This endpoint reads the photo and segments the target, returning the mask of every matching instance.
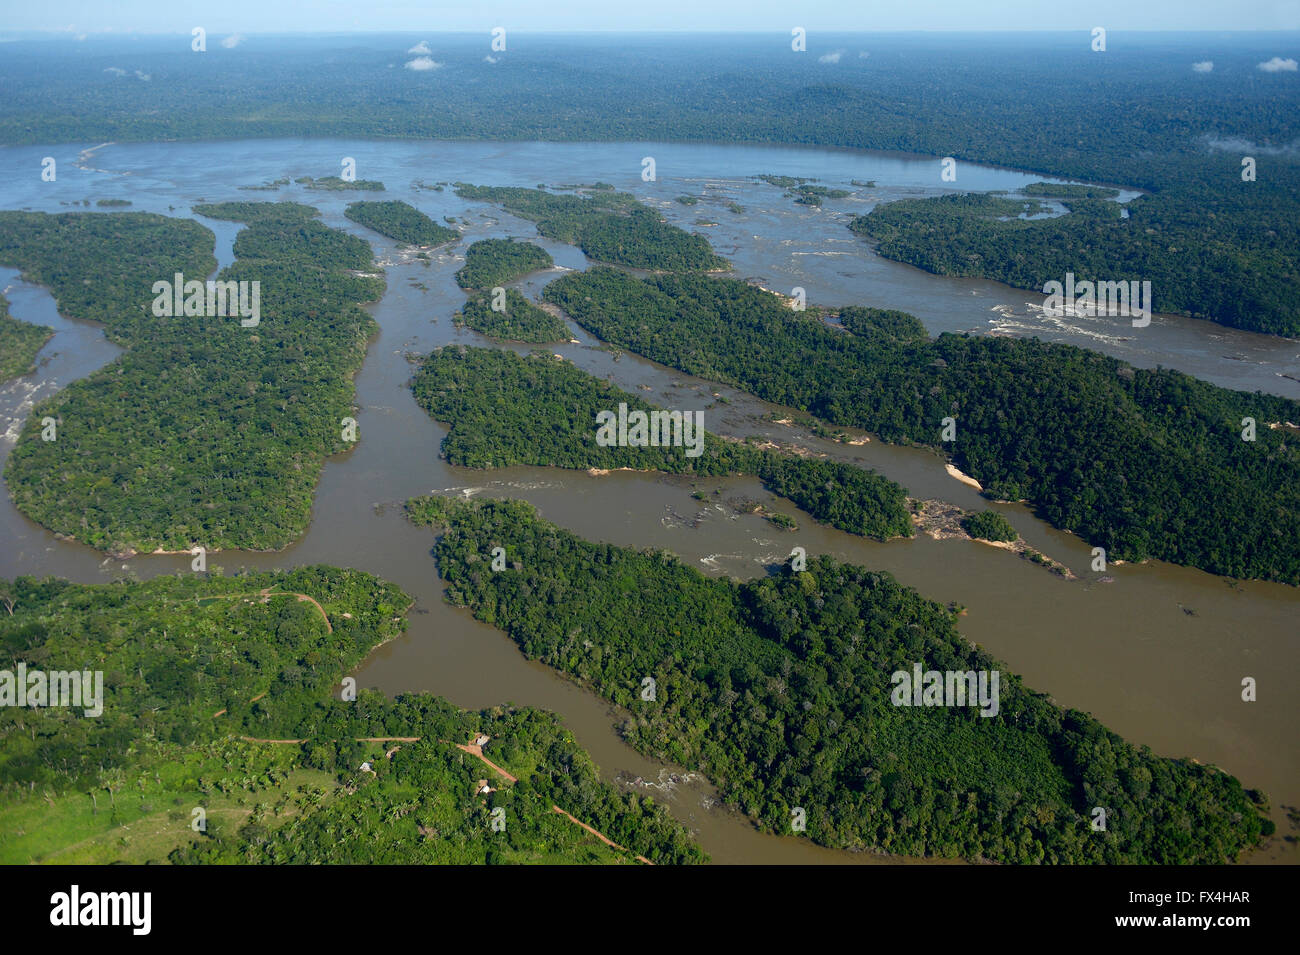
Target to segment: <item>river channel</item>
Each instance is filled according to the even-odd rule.
[[[704,234],[743,276],[785,293],[800,285],[812,304],[860,304],[916,313],[930,330],[1037,336],[1105,351],[1138,365],[1175,367],[1220,385],[1300,397],[1299,343],[1161,315],[1146,329],[1125,328],[1128,319],[1052,320],[1037,312],[1043,296],[984,281],[938,277],[880,258],[845,226],[876,202],[961,189],[1014,190],[1043,176],[962,164],[955,184],[940,181],[938,159],[817,149],[666,144],[519,144],[273,140],[224,142],[4,148],[0,207],[73,212],[82,199],[127,198],[132,209],[187,216],[202,201],[293,199],[319,207],[326,223],[369,240],[387,274],[387,294],[369,308],[381,328],[356,379],[360,440],[354,449],[325,462],[307,535],[280,553],[210,553],[208,567],[268,569],[316,563],[356,567],[393,581],[415,598],[406,635],[376,650],[356,672],[360,684],[388,692],[429,691],[472,709],[508,702],[556,710],[608,778],[662,798],[717,862],[839,862],[909,861],[825,850],[796,838],[760,834],[742,817],[716,807],[708,782],[641,756],[621,742],[610,705],[522,655],[505,635],[442,601],[429,531],[406,523],[401,502],[428,491],[518,497],[534,503],[545,518],[594,540],[670,550],[705,573],[743,578],[765,573],[796,546],[890,572],[931,599],[965,605],[960,631],[1061,704],[1088,711],[1120,735],[1157,753],[1215,764],[1269,795],[1279,836],[1247,862],[1300,862],[1283,806],[1300,806],[1297,679],[1300,588],[1231,580],[1158,562],[1090,571],[1090,544],[1038,521],[1023,505],[995,505],[1033,546],[1070,567],[1079,579],[1065,580],[1008,552],[972,541],[916,539],[876,544],[820,525],[751,479],[704,480],[625,472],[602,475],[538,468],[474,471],[451,467],[437,455],[446,430],[417,407],[408,388],[411,357],[448,343],[493,344],[451,320],[465,297],[452,278],[471,240],[508,235],[534,239],[551,253],[558,267],[516,283],[531,298],[563,270],[589,267],[579,249],[537,237],[534,225],[432,185],[460,180],[495,186],[607,182],[639,196],[681,227]],[[733,436],[762,435],[877,469],[921,498],[940,498],[971,509],[991,506],[971,488],[951,478],[936,454],[880,443],[840,444],[773,421],[789,411],[606,347],[572,324],[573,343],[547,347],[589,372],[662,405],[703,410],[708,430]],[[113,360],[119,352],[94,324],[60,317],[48,292],[0,268],[0,281],[15,317],[55,328],[33,375],[0,385],[0,466],[31,404]],[[53,574],[86,583],[189,571],[187,556],[141,556],[123,562],[55,536],[17,513],[6,495],[0,502],[0,577]],[[437,219],[452,218],[464,237],[423,262],[399,253],[394,243],[343,218],[342,208],[358,198],[402,198]],[[337,175],[343,156],[357,160],[357,176],[385,182],[385,194],[308,191],[297,185],[260,193],[239,189],[286,177]],[[855,194],[816,209],[797,205],[778,188],[751,178],[764,173],[809,177]],[[760,501],[797,518],[799,529],[782,532],[737,504]],[[215,234],[218,261],[228,264],[237,225],[199,218]],[[57,182],[40,181],[40,159],[58,159]],[[1258,702],[1241,702],[1241,679],[1258,679]],[[657,181],[640,179],[644,156],[656,158]]]

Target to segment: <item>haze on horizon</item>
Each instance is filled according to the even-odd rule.
[[[477,32],[501,26],[522,32],[646,32],[659,31],[786,32],[796,25],[811,30],[846,32],[924,31],[943,32],[1090,30],[1099,25],[1110,31],[1300,31],[1300,0],[1261,0],[1232,4],[1208,0],[1100,0],[1084,5],[1025,0],[932,0],[924,4],[864,4],[850,0],[812,0],[803,4],[770,0],[713,0],[705,5],[689,0],[660,0],[646,5],[611,5],[601,0],[571,0],[550,9],[531,0],[501,0],[488,4],[415,3],[410,0],[379,0],[361,5],[351,0],[314,0],[307,4],[269,4],[262,0],[230,0],[221,4],[166,0],[127,0],[107,6],[100,0],[52,0],[46,3],[16,6],[5,12],[4,32],[68,32],[77,37],[100,33],[168,34],[189,32],[195,25],[216,32],[269,33],[394,32]]]

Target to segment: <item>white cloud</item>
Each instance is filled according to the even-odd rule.
[[[143,81],[151,81],[151,74],[144,73],[138,69],[134,71],[136,77]]]
[[[498,59],[490,55],[484,55],[484,61],[488,63],[494,64],[500,61]]]
[[[843,55],[844,51],[840,50],[820,56],[818,61],[821,63],[838,63]]]
[[[1269,60],[1258,64],[1258,69],[1267,72],[1296,72],[1299,65],[1296,59],[1289,58],[1285,59],[1276,56]]]
[[[421,41],[407,51],[408,54],[417,54],[426,55],[432,53],[426,41]]]
[[[112,73],[116,76],[121,76],[125,75],[127,71],[124,69],[116,67],[109,67],[104,69],[104,72]]]
[[[1208,139],[1207,144],[1210,149],[1235,153],[1239,155],[1300,155],[1300,137],[1289,143],[1278,145],[1273,145],[1258,143],[1242,138],[1229,138],[1227,139]]]
[[[1193,62],[1192,67],[1193,71],[1199,73],[1208,73],[1213,71],[1214,67],[1213,61],[1208,61]]]
[[[870,52],[866,51],[862,51],[858,54],[860,59],[864,59],[869,58]]]
[[[429,71],[441,68],[443,64],[437,62],[426,56],[421,56],[404,63],[405,68],[415,71]]]
[[[231,49],[239,45],[244,39],[241,34],[236,33],[226,37],[221,40],[221,46],[228,49]]]

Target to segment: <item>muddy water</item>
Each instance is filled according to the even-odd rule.
[[[1293,742],[1300,706],[1288,691],[1299,674],[1294,643],[1300,591],[1276,585],[1240,584],[1168,565],[1110,566],[1107,576],[1091,572],[1089,546],[1038,521],[1020,505],[998,506],[1034,546],[1071,567],[1082,579],[1067,582],[1011,554],[979,543],[917,539],[877,545],[818,525],[751,479],[694,481],[628,472],[602,476],[530,467],[480,473],[449,467],[436,454],[446,430],[418,410],[406,386],[412,369],[406,358],[446,343],[489,344],[450,320],[465,297],[451,277],[469,240],[496,235],[533,236],[534,227],[482,204],[465,204],[447,192],[396,190],[395,183],[469,177],[448,168],[468,146],[429,146],[350,143],[343,155],[384,155],[378,169],[359,169],[434,216],[460,219],[467,238],[426,264],[399,261],[391,243],[341,218],[345,198],[293,188],[287,194],[322,207],[327,222],[368,238],[388,268],[388,294],[371,309],[381,328],[356,382],[361,441],[353,451],[330,460],[323,471],[310,529],[299,543],[278,554],[212,554],[209,568],[271,568],[323,562],[357,567],[392,580],[416,598],[406,636],[376,651],[357,672],[360,684],[394,692],[426,689],[469,708],[511,701],[558,711],[608,779],[649,783],[719,862],[873,861],[755,832],[742,818],[711,807],[712,792],[704,781],[671,782],[684,771],[648,760],[623,745],[613,728],[620,718],[606,703],[521,656],[506,636],[442,602],[429,532],[406,524],[399,504],[413,494],[447,490],[527,498],[549,519],[587,537],[624,545],[668,548],[707,573],[747,578],[783,559],[795,545],[891,572],[932,599],[963,603],[962,632],[1061,703],[1089,711],[1119,733],[1162,754],[1213,762],[1271,795],[1280,832],[1290,832],[1279,805],[1300,805],[1300,770]],[[724,231],[707,233],[740,269],[775,287],[807,274],[845,285],[825,300],[808,284],[810,301],[852,300],[909,308],[931,325],[986,321],[987,295],[1013,308],[1015,292],[990,284],[986,292],[875,259],[853,239],[849,255],[796,255],[845,238],[834,212],[804,211],[771,186],[725,180],[714,147],[658,147],[664,212],[684,225],[737,214],[675,203],[674,195],[724,189],[745,207],[731,247]],[[939,497],[967,507],[987,506],[974,491],[949,477],[933,453],[872,443],[846,447],[762,419],[774,407],[631,356],[613,356],[575,326],[577,342],[547,348],[625,389],[674,407],[704,409],[706,426],[717,433],[791,441],[880,470],[920,497]],[[76,196],[137,198],[136,207],[183,215],[199,199],[267,199],[277,194],[238,192],[231,185],[334,171],[328,143],[187,145],[184,171],[156,169],[177,147],[121,147],[128,176],[95,173]],[[57,328],[36,375],[0,388],[0,426],[9,428],[27,412],[33,388],[41,397],[111,360],[117,352],[93,326],[60,318],[44,289],[15,282],[5,271],[13,315]],[[0,507],[0,576],[52,573],[84,581],[188,571],[187,557],[140,557],[124,563],[53,536],[16,513],[7,500]],[[645,147],[600,146],[579,162],[572,147],[473,146],[475,182],[605,181],[645,194],[637,175]],[[830,183],[847,155],[784,149],[730,153],[734,177],[760,172],[818,175]],[[926,162],[886,157],[850,158],[869,167],[851,174],[899,193],[925,190]],[[786,533],[727,504],[748,499],[798,517],[800,529]],[[1252,386],[1285,392],[1267,366],[1207,358],[1201,369],[1250,370]],[[664,183],[669,158],[695,148],[698,175]],[[542,240],[561,268],[586,268],[585,257],[570,247]],[[1038,178],[982,169],[982,188],[1008,188]],[[1247,335],[1248,344],[1278,363],[1294,344]],[[1296,851],[1277,840],[1251,861],[1297,861]],[[217,232],[217,256],[227,263],[235,228],[203,220]],[[214,172],[203,151],[238,160],[239,176]],[[1260,680],[1259,703],[1240,702],[1242,676]],[[118,146],[97,153],[96,166],[112,168]],[[532,295],[559,270],[520,283]],[[1173,346],[1156,360],[1175,366],[1182,353]],[[1202,345],[1215,326],[1193,323]],[[634,171],[618,176],[614,168],[631,157]],[[689,496],[696,488],[711,494],[707,505]],[[13,444],[0,440],[0,460]]]
[[[890,200],[959,191],[1014,190],[1049,176],[959,163],[956,182],[943,183],[937,157],[793,147],[660,143],[466,143],[283,139],[195,143],[105,145],[82,161],[78,155],[99,143],[0,148],[0,162],[13,171],[0,186],[0,207],[63,211],[86,208],[69,203],[106,198],[129,199],[134,209],[181,215],[196,201],[299,199],[335,214],[355,198],[405,198],[435,217],[463,215],[466,205],[447,188],[442,193],[414,187],[461,180],[481,184],[530,186],[607,182],[660,208],[674,223],[706,235],[743,275],[783,291],[802,286],[814,305],[858,304],[904,309],[917,315],[932,332],[969,331],[1036,336],[1093,348],[1149,368],[1159,363],[1225,386],[1300,397],[1300,368],[1300,342],[1232,330],[1209,322],[1157,315],[1149,327],[1135,330],[1125,318],[1048,318],[1041,315],[1042,295],[979,280],[938,277],[874,256],[864,241],[846,230],[850,218]],[[342,157],[355,158],[358,177],[386,182],[388,195],[311,192],[295,184],[273,192],[240,189],[287,177],[338,175]],[[850,189],[854,195],[811,209],[783,197],[783,189],[752,180],[758,173],[816,178],[822,185]],[[57,159],[58,182],[43,183],[39,175],[45,155]],[[642,158],[656,159],[656,181],[642,181]],[[472,217],[496,212],[486,204],[471,204]],[[683,194],[700,198],[692,207],[676,201]],[[1123,191],[1122,202],[1137,194]]]

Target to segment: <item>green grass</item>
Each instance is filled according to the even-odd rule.
[[[337,787],[331,774],[297,765],[298,748],[222,739],[194,747],[145,743],[146,756],[120,775],[120,788],[114,793],[99,787],[92,798],[89,792],[12,791],[0,798],[0,864],[54,863],[58,864],[163,863],[174,849],[198,841],[202,836],[191,828],[194,807],[206,809],[207,836],[235,831],[261,805],[271,825],[278,825],[302,812],[309,791],[329,793]]]

